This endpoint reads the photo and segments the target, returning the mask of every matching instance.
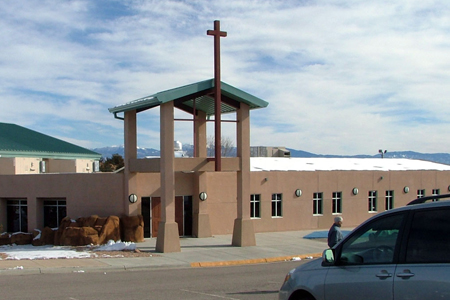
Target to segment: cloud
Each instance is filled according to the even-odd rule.
[[[443,136],[449,130],[446,113],[450,105],[446,98],[449,93],[449,4],[438,1],[302,1],[287,0],[239,1],[139,1],[84,1],[28,0],[27,5],[11,0],[0,3],[0,37],[4,42],[0,58],[0,97],[2,104],[1,121],[13,123],[95,147],[123,143],[123,123],[112,116],[106,109],[150,94],[213,77],[213,43],[205,31],[213,28],[213,20],[219,19],[228,36],[222,39],[222,80],[269,102],[268,108],[252,112],[251,144],[279,146],[326,154],[370,154],[380,148],[434,152],[446,152],[449,147]],[[158,111],[139,115],[139,144],[144,147],[159,147]],[[186,137],[187,142],[192,140],[191,124],[176,125],[175,137]],[[224,134],[235,135],[235,129],[226,125]]]

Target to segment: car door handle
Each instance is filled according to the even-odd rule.
[[[409,278],[414,276],[416,275],[409,270],[405,270],[401,273],[399,273],[395,276],[402,278]]]
[[[376,278],[377,277],[381,279],[392,277],[392,274],[387,272],[386,270],[382,270],[380,273],[376,274]]]

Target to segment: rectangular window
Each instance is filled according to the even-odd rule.
[[[7,231],[12,233],[19,232],[28,232],[28,228],[27,223],[28,220],[27,215],[27,200],[7,200]]]
[[[282,194],[272,194],[272,217],[282,217]]]
[[[313,215],[322,215],[323,213],[323,193],[321,192],[315,192],[317,193],[313,193]]]
[[[371,212],[377,212],[377,191],[369,191],[368,194],[368,211]]]
[[[261,217],[260,212],[260,203],[261,205],[260,199],[260,195],[258,194],[253,194],[249,196],[251,197],[250,201],[250,217],[253,218],[259,218]]]
[[[58,228],[60,223],[63,218],[67,216],[66,204],[66,200],[44,200],[43,204],[44,214],[44,227],[57,228]]]
[[[420,198],[425,197],[425,189],[421,189],[417,190],[417,198]]]
[[[332,195],[332,213],[335,214],[341,214],[342,212],[342,192],[333,192]]]
[[[394,208],[394,191],[392,190],[387,190],[385,196],[385,210],[389,210]]]
[[[440,193],[440,190],[438,189],[432,189],[432,196],[437,195],[441,194]],[[438,199],[434,199],[431,201],[440,201]]]

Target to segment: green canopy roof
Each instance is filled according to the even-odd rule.
[[[214,114],[214,79],[207,80],[184,86],[161,92],[129,102],[109,109],[117,118],[117,113],[135,110],[138,112],[153,108],[167,102],[174,101],[174,106],[180,109],[192,114],[194,109],[194,100],[196,110],[204,111],[208,117]],[[254,96],[225,83],[221,81],[221,110],[222,114],[234,112],[239,108],[240,103],[245,103],[252,109],[267,107],[268,102]]]
[[[52,137],[14,124],[0,123],[0,157],[36,157],[62,159],[101,159],[101,154],[92,151],[81,147]]]

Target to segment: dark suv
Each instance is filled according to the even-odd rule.
[[[288,273],[279,293],[279,300],[308,300],[375,299],[450,299],[450,201],[439,200],[450,200],[450,194],[415,199],[406,206],[381,213],[362,223],[333,248],[325,250],[322,258],[302,265]]]

